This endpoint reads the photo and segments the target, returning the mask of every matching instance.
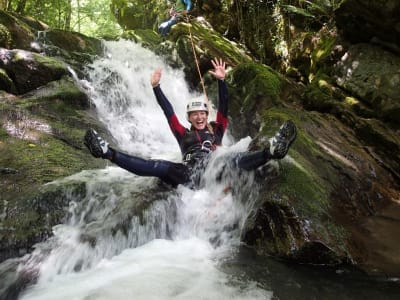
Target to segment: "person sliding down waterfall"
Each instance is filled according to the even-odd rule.
[[[165,37],[169,32],[172,26],[176,24],[181,20],[183,16],[187,16],[192,7],[192,3],[191,0],[176,0],[175,4],[171,7],[169,11],[170,19],[160,24],[161,25],[157,28],[162,37]],[[169,5],[169,1],[167,1],[168,3]]]
[[[162,109],[168,121],[171,130],[178,142],[183,156],[183,162],[179,163],[163,160],[144,159],[139,157],[126,154],[110,147],[108,143],[100,137],[95,130],[90,129],[85,133],[84,142],[93,156],[108,159],[120,167],[140,176],[150,176],[157,177],[166,183],[175,187],[181,183],[192,188],[198,188],[201,176],[206,168],[211,153],[220,145],[228,123],[228,101],[227,88],[225,82],[225,61],[215,59],[211,61],[214,71],[208,71],[218,80],[218,103],[216,119],[213,123],[208,121],[209,108],[206,99],[193,99],[187,105],[187,118],[191,125],[190,129],[184,127],[178,119],[171,104],[160,87],[161,69],[156,69],[151,76],[151,84],[158,103]],[[296,136],[296,126],[289,120],[284,122],[272,139],[270,146],[262,150],[251,152],[242,152],[234,154],[227,162],[237,168],[249,171],[256,169],[272,159],[282,159],[287,153]]]

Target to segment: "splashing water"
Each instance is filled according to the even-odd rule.
[[[85,182],[86,191],[82,200],[71,197],[68,222],[54,227],[54,236],[44,243],[37,245],[36,249],[21,268],[37,268],[39,275],[37,283],[24,292],[21,299],[221,299],[271,299],[272,293],[259,287],[253,282],[247,281],[225,273],[218,267],[223,258],[233,254],[240,241],[240,232],[251,206],[255,191],[252,179],[249,175],[241,187],[246,195],[246,200],[223,191],[227,182],[216,183],[215,178],[222,163],[220,157],[235,151],[242,151],[246,149],[250,141],[245,139],[230,147],[217,150],[210,162],[205,178],[205,188],[195,191],[182,187],[172,190],[160,190],[155,179],[140,177],[113,166],[102,170],[88,170],[64,179],[60,182]],[[126,152],[146,158],[180,159],[179,148],[157,103],[150,84],[150,75],[156,67],[163,67],[161,83],[163,89],[184,125],[185,105],[188,99],[199,96],[190,93],[181,70],[172,69],[151,52],[131,42],[119,41],[105,43],[107,55],[90,65],[89,80],[83,84],[88,90],[99,117],[113,135],[115,146]],[[144,203],[146,207],[141,214],[130,213]],[[230,144],[229,139],[225,139],[224,144]]]

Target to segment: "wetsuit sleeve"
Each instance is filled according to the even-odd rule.
[[[192,3],[191,0],[185,0],[182,2],[184,2],[186,6],[186,10],[189,12],[190,11],[192,7]]]
[[[159,85],[155,87],[154,86],[153,90],[156,97],[158,103],[162,109],[166,117],[169,124],[171,130],[178,141],[178,143],[180,143],[185,133],[186,129],[179,121],[175,113],[171,104],[161,89],[160,85]]]
[[[218,80],[218,91],[219,95],[217,116],[216,117],[216,122],[222,125],[224,131],[226,130],[228,123],[228,97],[227,88],[226,84],[224,80]]]

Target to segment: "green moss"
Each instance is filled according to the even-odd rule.
[[[245,63],[237,66],[232,73],[232,83],[236,86],[241,88],[242,93],[238,96],[245,100],[241,104],[246,111],[254,110],[256,104],[262,99],[265,108],[267,108],[280,102],[280,94],[282,86],[282,80],[279,74],[269,67],[261,64],[253,63]]]
[[[311,82],[315,76],[315,73],[319,72],[323,72],[329,74],[331,69],[329,59],[334,47],[337,42],[337,37],[334,35],[326,32],[322,32],[320,36],[319,42],[314,49],[311,54],[311,68],[309,78]]]
[[[4,175],[0,189],[11,198],[14,192],[19,193],[39,186],[44,183],[55,180],[57,178],[68,176],[84,169],[104,166],[105,161],[94,159],[84,147],[82,139],[85,131],[90,125],[86,124],[87,117],[83,111],[73,109],[63,101],[52,99],[40,101],[36,99],[32,101],[24,100],[15,102],[14,107],[9,104],[7,111],[3,111],[2,117],[25,130],[25,138],[8,135],[4,128],[0,131],[1,136],[0,151],[0,166],[16,170],[16,174]],[[24,124],[29,124],[37,122],[48,125],[51,130],[50,134]]]
[[[125,39],[133,40],[137,43],[139,43],[143,46],[146,47],[153,48],[157,47],[160,43],[161,42],[161,38],[159,34],[152,30],[146,29],[137,29],[135,30],[130,30],[124,31],[124,32],[121,37]]]
[[[281,172],[279,177],[279,181],[274,189],[273,193],[288,202],[294,209],[299,217],[304,220],[308,220],[313,232],[318,233],[319,237],[323,240],[337,248],[344,249],[343,241],[345,241],[346,231],[340,226],[335,223],[332,218],[331,195],[336,186],[339,184],[337,172],[333,169],[332,165],[325,163],[323,168],[319,168],[322,162],[336,161],[335,159],[327,154],[304,129],[310,126],[324,126],[317,123],[321,120],[316,116],[301,114],[297,114],[291,109],[275,107],[262,112],[262,124],[258,138],[267,138],[273,136],[276,131],[283,122],[288,119],[292,120],[297,126],[297,136],[288,153],[289,157],[279,162]],[[288,248],[284,245],[274,245],[274,247],[283,247],[282,249]],[[340,164],[340,162],[335,162],[335,164]]]
[[[14,83],[5,70],[0,68],[0,90],[2,90],[10,92],[15,92],[15,87]]]
[[[11,38],[11,34],[8,29],[7,27],[0,23],[0,47],[7,48],[9,48],[11,44],[12,40]]]
[[[237,45],[226,39],[219,33],[210,29],[205,27],[193,19],[190,23],[181,22],[174,26],[173,27],[168,38],[176,42],[182,38],[191,43],[193,42],[196,47],[196,51],[199,57],[205,55],[210,58],[221,57],[231,66],[237,66],[239,63],[250,62],[251,58],[241,50]],[[190,45],[185,53],[192,52]],[[184,53],[180,53],[180,56],[183,57]],[[189,37],[191,32],[191,38]]]
[[[65,51],[72,52],[77,52],[81,53],[83,52],[88,55],[97,55],[102,53],[101,40],[81,34],[80,33],[61,30],[54,29],[47,32],[46,35],[46,39],[56,46]]]
[[[57,59],[34,53],[32,53],[32,55],[35,61],[37,61],[38,64],[43,65],[50,69],[59,69],[63,70],[66,69],[66,65],[61,61]]]
[[[289,164],[282,163],[282,178],[277,188],[280,193],[287,196],[290,199],[297,199],[293,204],[299,214],[303,218],[321,220],[322,216],[328,215],[329,205],[329,192],[319,181],[318,176],[311,171],[305,169],[299,165]]]
[[[70,77],[64,76],[62,79],[50,82],[25,98],[20,105],[26,108],[34,106],[42,106],[49,112],[55,113],[58,115],[66,115],[64,114],[76,115],[76,109],[89,108],[89,101],[87,95],[78,88]]]

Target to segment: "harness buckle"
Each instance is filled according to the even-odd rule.
[[[212,142],[210,140],[206,140],[202,143],[201,147],[201,151],[207,152],[209,152],[207,153],[212,152]]]

